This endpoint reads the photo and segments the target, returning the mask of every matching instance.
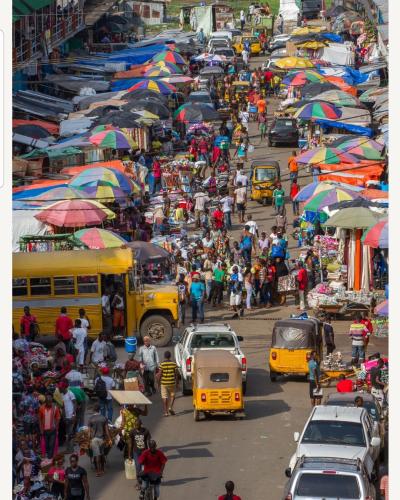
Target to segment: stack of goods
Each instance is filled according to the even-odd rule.
[[[278,292],[281,293],[287,293],[296,291],[297,289],[296,277],[295,274],[290,274],[286,276],[282,276],[278,278]]]
[[[47,368],[48,364],[49,356],[48,350],[41,344],[32,342],[30,345],[30,349],[27,356],[30,364],[31,365],[35,363],[41,368]]]
[[[321,363],[321,370],[335,370],[339,371],[343,370],[352,369],[343,361],[341,352],[337,351],[337,352],[330,354],[325,357]]]
[[[333,306],[340,305],[334,290],[334,289],[325,283],[321,283],[312,290],[307,294],[307,300],[309,307],[313,308],[317,308],[321,305],[331,305]]]

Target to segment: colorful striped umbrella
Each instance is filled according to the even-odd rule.
[[[339,149],[331,147],[317,147],[317,148],[306,151],[297,157],[297,162],[303,164],[328,164],[351,163],[357,163],[358,161],[356,157],[344,152]]]
[[[321,101],[314,101],[316,102],[311,102],[305,105],[296,111],[294,115],[295,118],[300,118],[304,120],[318,119],[328,119],[335,120],[339,118],[343,114],[339,107],[329,103]]]
[[[286,85],[295,86],[301,86],[307,83],[313,83],[326,81],[325,80],[324,76],[314,70],[305,70],[301,71],[297,71],[289,72],[283,80],[282,83]]]
[[[321,93],[313,97],[310,97],[310,100],[317,100],[330,102],[336,106],[353,107],[359,107],[361,104],[358,98],[338,89],[336,90],[328,90]]]
[[[106,209],[102,204],[96,203],[89,200],[69,200],[54,203],[35,215],[36,220],[59,227],[82,227],[99,225],[108,217]],[[107,211],[112,213],[115,218],[115,216],[112,211]]]
[[[176,64],[171,62],[160,61],[156,63],[152,63],[153,65],[153,67],[165,68],[171,71],[172,74],[182,74],[182,70],[180,66]]]
[[[96,134],[100,132],[112,130],[120,130],[118,127],[114,126],[111,124],[103,124],[95,126],[91,131],[90,131],[92,135]]]
[[[106,130],[96,133],[89,137],[89,141],[93,144],[101,148],[108,149],[130,149],[137,148],[137,143],[132,139],[128,136],[122,132],[118,130]]]
[[[389,228],[389,223],[387,218],[380,221],[365,232],[362,238],[363,243],[371,247],[376,248],[387,249],[389,242],[389,234],[388,236]]]
[[[163,62],[168,62],[176,64],[186,65],[187,63],[183,57],[177,52],[175,51],[163,51],[158,54],[152,58],[152,61],[156,62],[165,61]]]
[[[147,70],[144,74],[144,76],[150,78],[150,77],[154,78],[158,78],[168,76],[174,73],[168,67],[164,67],[154,66],[153,67]]]
[[[128,194],[123,190],[119,187],[114,186],[105,181],[100,180],[93,183],[84,184],[80,188],[82,193],[86,195],[84,196],[89,199],[95,199],[103,203],[108,203],[112,202],[116,200],[122,202],[126,199]]]
[[[304,210],[310,212],[319,212],[323,210],[323,208],[338,202],[352,200],[358,197],[357,193],[353,191],[349,191],[342,188],[333,187],[332,189],[326,190],[314,195],[312,198],[308,200],[304,206]]]
[[[166,95],[177,92],[177,88],[168,83],[162,81],[148,80],[142,80],[134,85],[128,89],[128,92],[132,92],[138,90],[149,90]]]
[[[81,172],[72,178],[70,182],[70,186],[80,188],[83,186],[90,187],[96,186],[101,181],[107,183],[108,185],[122,189],[126,194],[131,194],[133,185],[131,179],[118,170],[110,168],[100,167],[96,168],[90,168]]]
[[[275,64],[278,67],[282,69],[299,68],[310,68],[314,67],[314,65],[310,60],[302,58],[291,56],[287,57],[285,57],[278,60]]]
[[[363,137],[358,137],[351,139],[347,140],[337,146],[337,148],[354,155],[370,160],[377,160],[382,159],[381,153],[384,146],[373,140]]]
[[[337,76],[333,76],[327,75],[325,77],[326,80],[342,90],[343,91],[348,93],[354,96],[357,96],[357,91],[356,87],[350,85],[342,78]]]
[[[173,76],[169,76],[161,78],[161,81],[166,82],[172,84],[180,84],[189,83],[193,82],[193,78],[183,75],[171,75]]]
[[[322,182],[313,182],[309,184],[302,188],[296,196],[294,201],[303,202],[309,200],[313,196],[321,192],[329,190],[335,187],[344,187],[340,184],[332,181],[324,181]],[[346,185],[345,189],[357,192],[359,192],[363,189],[355,186]]]
[[[85,194],[78,190],[72,187],[60,187],[52,189],[47,191],[32,198],[32,200],[45,202],[50,201],[54,202],[58,201],[62,201],[74,199],[82,199],[86,198]]]
[[[197,123],[205,121],[215,121],[220,119],[220,115],[215,109],[208,105],[203,103],[186,103],[179,107],[176,111],[173,116],[174,120],[185,123]]]
[[[93,249],[118,248],[127,243],[122,237],[110,231],[104,229],[96,228],[92,228],[88,229],[83,229],[78,231],[74,233],[74,237],[86,245],[88,248]]]

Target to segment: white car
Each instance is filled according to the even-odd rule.
[[[183,394],[187,395],[191,393],[192,379],[192,368],[193,356],[195,352],[199,351],[220,349],[229,351],[237,358],[242,368],[242,374],[243,392],[245,394],[247,378],[247,360],[238,343],[243,340],[243,337],[237,335],[228,324],[219,323],[210,324],[191,325],[185,329],[179,341],[175,346],[175,359],[182,378],[183,390]]]
[[[294,441],[298,443],[297,448],[289,463],[289,470],[292,472],[299,457],[327,457],[331,458],[360,459],[370,475],[377,470],[379,459],[381,440],[379,436],[379,430],[376,422],[373,422],[367,411],[363,408],[335,406],[317,406],[313,409],[301,435],[297,432],[294,433]]]

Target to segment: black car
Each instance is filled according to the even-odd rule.
[[[299,134],[296,122],[296,120],[291,118],[280,117],[274,119],[268,131],[268,145],[273,147],[279,143],[283,144],[298,145]]]

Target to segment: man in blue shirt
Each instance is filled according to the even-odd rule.
[[[315,392],[319,392],[321,388],[319,380],[320,373],[319,364],[316,358],[317,352],[313,350],[310,354],[310,358],[308,362],[309,376],[309,393],[312,407],[321,404],[322,395],[316,395]]]
[[[198,314],[202,324],[204,321],[204,309],[205,287],[204,283],[200,282],[200,277],[199,273],[194,273],[192,277],[192,283],[190,287],[190,299],[192,307],[192,321],[196,322]]]

